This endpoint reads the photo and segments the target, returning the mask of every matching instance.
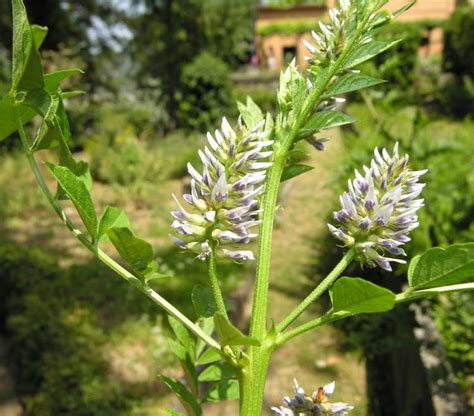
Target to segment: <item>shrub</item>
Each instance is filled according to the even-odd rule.
[[[220,122],[222,115],[228,113],[232,103],[232,88],[229,73],[229,69],[225,63],[208,52],[202,52],[190,63],[184,66],[181,78],[182,88],[178,112],[178,124],[183,127],[202,131],[216,127]]]
[[[467,75],[474,78],[474,7],[460,7],[455,10],[446,23],[444,27],[444,38],[443,69],[446,71],[451,72],[458,76]]]
[[[104,334],[97,324],[97,318],[92,309],[80,307],[65,296],[66,290],[62,274],[53,260],[37,250],[31,250],[4,243],[0,248],[0,266],[2,271],[1,288],[2,296],[6,300],[0,309],[1,317],[8,335],[9,364],[12,368],[15,377],[17,394],[21,397],[28,413],[37,416],[50,416],[64,414],[73,416],[110,415],[117,415],[129,408],[127,397],[119,390],[119,385],[107,376],[108,366],[102,354],[102,347],[104,343]]]

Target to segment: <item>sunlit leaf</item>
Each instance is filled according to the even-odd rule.
[[[411,287],[416,289],[429,288],[456,284],[464,282],[470,279],[474,279],[474,243],[454,244],[445,249],[437,247],[430,249],[423,254],[414,258],[410,263],[408,274],[408,280]]]
[[[341,69],[350,69],[362,63],[367,61],[398,44],[400,40],[390,42],[380,41],[373,41],[359,47],[348,56],[344,62]]]
[[[249,97],[247,97],[246,105],[240,102],[237,103],[240,114],[247,128],[251,129],[257,124],[264,118],[264,114],[255,102]]]
[[[288,166],[284,168],[281,178],[281,182],[288,180],[305,173],[314,169],[314,167],[308,165],[300,164],[296,164],[294,165]]]
[[[298,136],[301,139],[312,135],[318,132],[318,131],[332,128],[352,123],[355,121],[352,117],[343,113],[336,111],[321,111],[315,113],[310,119],[306,125],[299,131]]]
[[[97,241],[107,241],[108,239],[106,232],[109,228],[118,227],[123,227],[130,228],[130,222],[128,216],[120,209],[115,207],[107,206],[104,211],[100,220],[98,230]]]
[[[387,289],[376,285],[364,279],[349,277],[340,277],[334,284],[330,290],[330,295],[333,307],[331,313],[346,312],[354,314],[381,312],[387,311],[393,308],[395,301],[395,294]]]
[[[383,80],[374,78],[366,75],[353,73],[352,74],[348,74],[338,79],[330,86],[325,94],[325,97],[333,97],[339,95],[344,94],[371,87],[386,82]]]
[[[174,391],[177,396],[185,409],[192,416],[201,416],[202,412],[201,408],[195,396],[188,390],[184,384],[177,380],[173,378],[167,377],[163,375],[159,375],[160,379],[165,383],[167,387]]]
[[[203,372],[199,374],[198,379],[201,382],[218,381],[236,378],[236,372],[234,367],[229,363],[225,362],[221,362],[210,366],[206,368]]]
[[[59,166],[47,163],[48,168],[76,208],[85,226],[94,241],[97,235],[97,218],[95,208],[89,191],[83,181],[67,168],[63,166]]]
[[[135,236],[135,235],[129,227],[117,226],[105,230],[108,236],[122,258],[135,270],[140,271],[144,271],[150,262],[154,260],[154,255],[152,246],[146,241]]]
[[[228,320],[223,314],[217,313],[214,317],[214,321],[217,333],[223,345],[248,345],[259,346],[260,342],[256,339],[245,335]]]
[[[22,0],[12,0],[13,30],[13,43],[12,60],[13,64],[12,71],[12,86],[11,91],[27,91],[44,88],[43,72],[40,55],[36,47],[32,29],[29,23],[25,7]],[[35,29],[37,41],[41,40],[40,39],[39,29]]]

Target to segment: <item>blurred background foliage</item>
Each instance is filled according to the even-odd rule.
[[[89,160],[95,181],[94,195],[99,205],[114,204],[126,209],[140,233],[154,243],[159,261],[174,277],[161,284],[158,290],[191,316],[190,295],[194,283],[206,284],[205,265],[173,249],[168,239],[172,193],[180,194],[190,186],[185,172],[188,160],[199,166],[197,149],[204,144],[203,132],[216,126],[223,114],[236,120],[235,100],[243,101],[248,94],[267,112],[275,109],[276,74],[248,65],[255,50],[254,35],[255,4],[253,0],[90,0],[78,2],[67,0],[25,0],[31,20],[50,28],[43,52],[47,72],[71,66],[82,68],[86,75],[71,79],[68,88],[85,90],[88,94],[67,102],[77,156]],[[166,340],[168,329],[161,312],[75,246],[51,214],[13,138],[0,144],[0,290],[1,366],[8,367],[15,397],[27,415],[157,415],[167,393],[156,377],[157,373],[173,374],[177,367]],[[398,140],[415,168],[429,168],[424,196],[427,203],[407,251],[413,256],[433,246],[474,240],[474,9],[464,4],[445,22],[393,23],[382,36],[390,39],[401,36],[406,40],[361,70],[389,81],[372,91],[350,97],[347,111],[359,120],[354,127],[340,131],[340,153],[333,162],[327,187],[333,197],[325,216],[337,207],[336,195],[343,190],[355,167],[368,163],[373,146],[392,146]],[[463,399],[473,397],[474,359],[472,349],[474,326],[473,295],[452,295],[418,305],[436,324],[444,349],[441,367],[426,374],[418,352],[429,348],[428,341],[415,338],[413,329],[420,326],[411,310],[403,307],[383,316],[352,319],[337,327],[339,336],[332,342],[342,351],[356,351],[365,362],[370,414],[387,416],[387,403],[397,402],[397,366],[387,364],[395,352],[414,359],[412,378],[418,382],[418,389],[445,383],[453,373]],[[301,244],[313,244],[315,254],[306,276],[323,275],[337,260],[341,252],[328,232]],[[9,1],[0,1],[0,93],[7,91],[9,81],[11,31]],[[221,267],[227,292],[242,288],[252,270],[229,263]],[[423,56],[418,52],[432,29],[443,27],[445,48],[441,56]],[[406,268],[398,267],[395,276],[354,268],[348,274],[364,274],[392,288],[401,289]],[[281,195],[285,204],[300,204],[296,209],[306,209],[305,200],[285,199],[286,186]],[[286,7],[306,2],[276,0],[265,4]],[[230,301],[238,317],[242,300],[234,296]],[[280,395],[291,387],[291,381],[283,380]],[[286,26],[285,30],[298,33],[304,29]],[[359,356],[350,355],[347,361],[356,362]],[[305,198],[315,199],[308,187]],[[291,265],[292,257],[282,259]]]

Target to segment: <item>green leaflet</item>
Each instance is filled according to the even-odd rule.
[[[258,340],[245,335],[228,320],[224,315],[218,313],[214,315],[214,320],[216,331],[221,341],[222,345],[233,345],[237,346],[244,345],[249,345],[258,346],[261,344]]]
[[[352,123],[355,121],[352,117],[343,113],[336,111],[321,111],[313,114],[309,121],[299,132],[297,138],[300,139],[310,136],[316,133],[321,130],[328,129]]]
[[[199,285],[195,285],[193,289],[191,296],[194,308],[198,317],[212,317],[216,313],[217,309],[213,295],[211,289]]]
[[[251,129],[257,125],[264,118],[264,114],[255,102],[248,96],[247,99],[246,104],[240,103],[242,102],[237,102],[238,109],[243,120],[248,129]]]
[[[186,327],[177,320],[171,316],[168,316],[168,321],[174,333],[179,341],[190,355],[194,358],[195,352],[195,343],[193,339],[190,335]]]
[[[160,379],[164,382],[167,387],[174,391],[177,396],[189,415],[194,416],[201,416],[202,412],[201,408],[197,400],[193,394],[179,381],[173,378],[167,377],[160,374]]]
[[[115,226],[105,230],[108,236],[122,258],[136,271],[145,271],[150,263],[154,260],[153,246],[144,240],[137,237],[129,227],[119,226]]]
[[[39,50],[45,39],[48,33],[48,28],[43,26],[35,25],[34,24],[30,26],[31,28],[33,39],[34,44],[36,49]]]
[[[43,73],[40,54],[35,44],[35,37],[37,43],[41,45],[43,33],[36,26],[34,30],[36,36],[33,36],[33,31],[29,24],[25,6],[21,0],[12,0],[13,28],[13,45],[12,60],[13,64],[12,73],[12,86],[11,91],[30,91],[36,89],[40,89],[44,87]]]
[[[208,367],[201,373],[199,374],[198,379],[201,382],[218,381],[230,379],[236,379],[236,374],[235,369],[230,363],[226,362],[222,362],[215,364]]]
[[[351,53],[344,62],[341,69],[342,70],[350,69],[360,64],[369,60],[399,43],[402,40],[397,40],[392,42],[378,41],[373,41],[361,46]]]
[[[361,74],[354,74],[345,75],[338,79],[329,87],[324,96],[325,97],[333,97],[339,95],[348,93],[363,89],[386,82],[386,81]]]
[[[75,206],[87,230],[95,242],[97,235],[97,218],[95,208],[90,193],[82,179],[78,177],[68,168],[64,166],[60,166],[49,163],[46,163],[49,169],[67,196]]]
[[[387,311],[393,308],[395,303],[395,294],[387,289],[376,285],[364,279],[349,277],[340,277],[334,284],[330,290],[330,295],[333,307],[330,313],[338,313],[338,312],[355,314],[381,312]]]
[[[454,244],[444,249],[439,247],[431,248],[421,255],[417,256],[411,260],[408,272],[408,279],[410,286],[415,289],[422,289],[461,283],[474,278],[474,243]]]
[[[288,180],[314,169],[314,167],[308,165],[300,164],[296,164],[294,165],[288,166],[284,168],[281,178],[281,182]]]
[[[196,361],[197,366],[198,365],[203,365],[213,363],[220,360],[222,358],[221,355],[218,350],[217,350],[213,348],[206,349],[198,358]]]
[[[203,402],[208,403],[214,403],[227,400],[235,400],[239,399],[239,386],[237,380],[228,380],[216,384],[209,389],[203,401]]]
[[[120,209],[115,207],[107,206],[104,211],[101,218],[99,223],[97,239],[99,241],[108,241],[107,229],[115,227],[123,227],[130,228],[130,222],[126,214]]]
[[[59,71],[44,75],[45,88],[37,89],[27,92],[23,100],[24,105],[18,106],[18,111],[23,124],[28,123],[37,113],[44,117],[46,115],[51,104],[51,95],[57,91],[61,82],[69,77],[82,73],[81,69],[71,69],[67,70]],[[5,95],[0,102],[0,141],[14,133],[17,129],[15,110],[11,102],[10,95]]]

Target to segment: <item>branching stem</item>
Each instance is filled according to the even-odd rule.
[[[353,249],[350,249],[343,257],[339,263],[335,267],[305,299],[276,327],[277,332],[282,332],[289,326],[323,294],[328,290],[346,268],[349,266],[353,259],[355,254]]]
[[[17,107],[16,114],[19,134],[30,166],[37,181],[42,191],[50,204],[65,225],[71,232],[81,243],[85,247],[92,253],[102,262],[128,282],[134,286],[161,307],[168,313],[177,319],[193,333],[208,345],[212,347],[220,350],[220,345],[203,331],[199,326],[194,323],[159,294],[147,285],[146,285],[137,277],[124,268],[104,252],[92,243],[80,230],[76,228],[72,222],[58,203],[48,186],[30,149],[30,147]]]

